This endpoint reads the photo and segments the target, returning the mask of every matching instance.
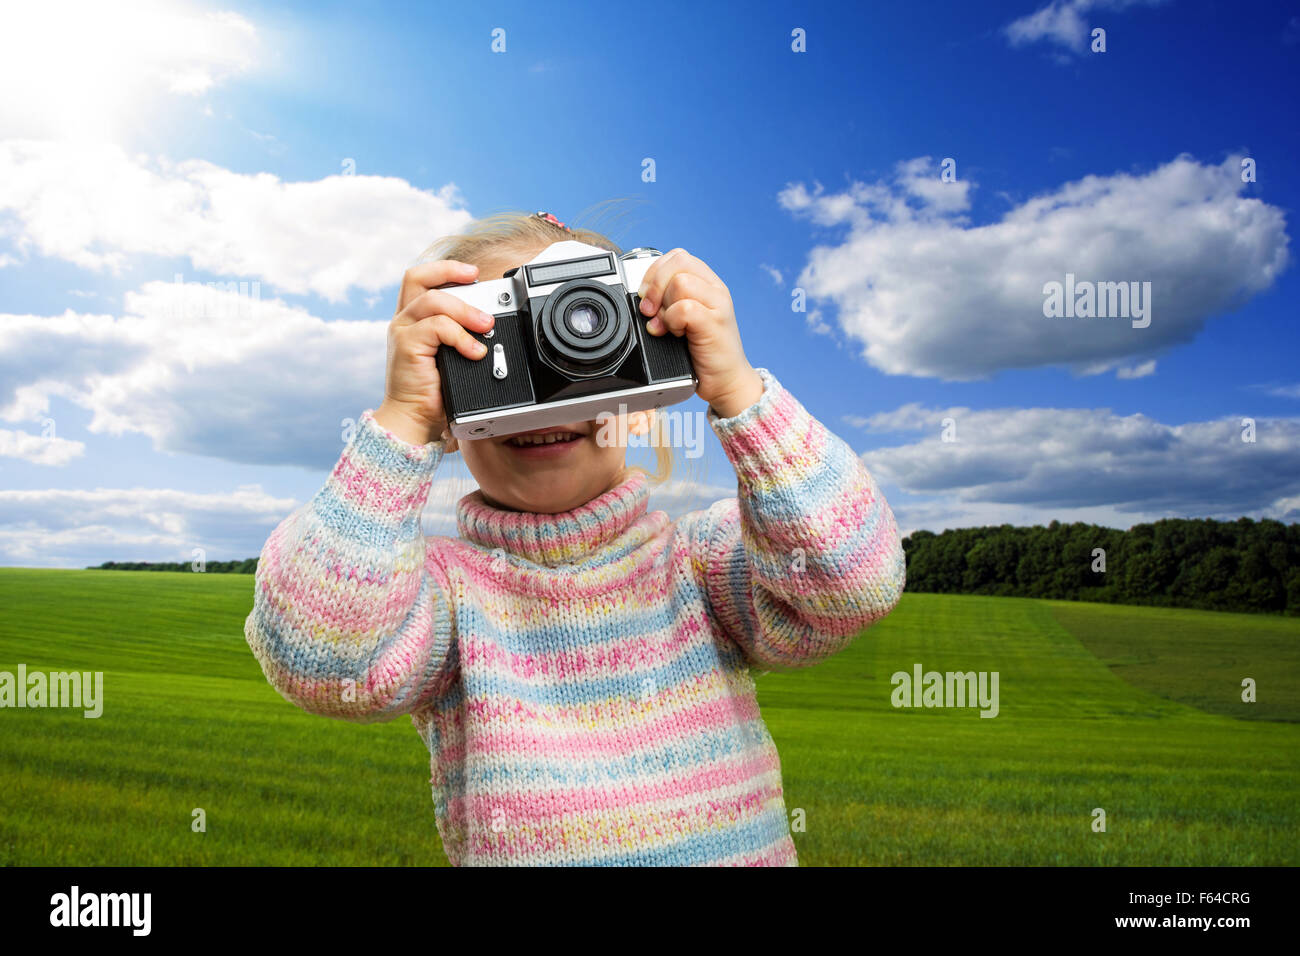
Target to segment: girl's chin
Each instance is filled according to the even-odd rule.
[[[516,510],[542,514],[554,514],[569,511],[581,506],[604,491],[605,485],[592,491],[585,489],[563,474],[549,476],[533,475],[531,480],[527,479],[520,481],[512,491],[510,507]]]

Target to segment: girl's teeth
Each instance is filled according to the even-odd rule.
[[[518,446],[544,444],[550,444],[560,441],[566,441],[571,440],[576,436],[572,433],[549,433],[542,435],[537,435],[517,436],[510,439],[510,443]]]

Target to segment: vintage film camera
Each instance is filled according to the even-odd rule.
[[[554,243],[532,260],[508,271],[502,279],[446,286],[443,290],[496,317],[494,328],[485,334],[471,333],[489,350],[484,358],[471,361],[450,348],[440,348],[436,355],[446,416],[452,434],[461,439],[480,439],[597,418],[603,412],[636,411],[675,404],[693,395],[697,382],[685,339],[669,334],[656,337],[646,332],[637,291],[646,271],[661,253],[644,247],[621,254],[571,239]]]

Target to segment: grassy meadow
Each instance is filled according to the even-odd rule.
[[[808,671],[761,676],[759,701],[782,758],[787,807],[804,823],[794,834],[802,865],[1240,865],[1300,863],[1300,620],[1251,615],[1007,598],[907,594],[896,611],[842,654]],[[90,721],[77,710],[0,709],[0,865],[445,865],[429,790],[427,753],[407,718],[368,727],[303,714],[268,686],[241,633],[252,599],[252,576],[0,568],[0,669],[104,671],[104,714]],[[975,709],[894,709],[890,676],[918,663],[927,671],[998,671],[1000,714],[984,720]],[[1243,677],[1257,680],[1258,703],[1241,702]],[[1092,832],[1093,808],[1105,809],[1107,832]],[[195,807],[206,811],[206,833],[190,829]]]

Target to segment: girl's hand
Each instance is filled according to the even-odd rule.
[[[746,359],[729,291],[726,286],[707,265],[680,247],[656,259],[646,273],[639,293],[643,315],[652,317],[646,328],[652,334],[686,336],[698,383],[696,391],[721,418],[733,417],[756,402],[764,392],[762,380]]]
[[[447,427],[440,389],[440,381],[434,357],[441,346],[452,347],[467,358],[477,360],[486,355],[486,348],[466,331],[484,332],[493,327],[494,317],[437,288],[446,284],[474,282],[478,274],[478,267],[452,260],[440,260],[415,266],[404,274],[396,313],[388,328],[386,391],[384,402],[373,414],[377,423],[409,443],[422,445],[439,439]]]

